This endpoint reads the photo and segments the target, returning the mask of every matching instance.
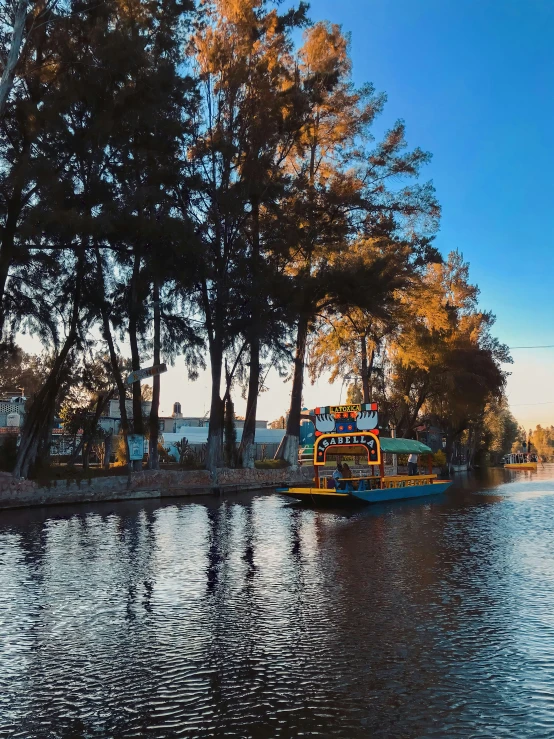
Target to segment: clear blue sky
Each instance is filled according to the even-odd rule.
[[[433,152],[433,160],[425,173],[433,180],[442,206],[442,224],[436,243],[443,252],[458,248],[471,265],[471,277],[481,288],[481,305],[497,314],[496,335],[509,345],[554,344],[554,182],[554,61],[552,52],[554,35],[554,0],[313,0],[310,17],[340,23],[350,34],[355,83],[370,81],[389,96],[381,125],[388,125],[398,117],[406,121],[408,142]],[[513,351],[515,361],[508,389],[514,412],[523,422],[554,420],[554,404],[542,408],[519,404],[554,400],[554,350],[529,352]]]

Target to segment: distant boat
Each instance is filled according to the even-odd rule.
[[[520,453],[511,454],[504,457],[504,468],[507,469],[536,471],[537,467],[538,459],[536,454]]]

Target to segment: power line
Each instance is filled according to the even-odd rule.
[[[507,348],[511,350],[518,349],[535,349],[550,348],[554,348],[554,345],[535,345],[531,346],[515,346],[509,347]]]
[[[510,407],[529,406],[543,405],[550,404],[554,404],[554,401],[545,401],[547,402],[531,403],[525,403],[515,404],[509,403]]]

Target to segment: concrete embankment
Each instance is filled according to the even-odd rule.
[[[195,495],[213,495],[271,488],[286,485],[310,483],[313,477],[313,466],[290,469],[261,470],[255,469],[218,469],[214,480],[207,470],[182,471],[150,470],[134,473],[129,476],[114,476],[93,478],[82,481],[66,480],[58,481],[49,486],[41,486],[31,480],[18,480],[6,474],[0,475],[0,509],[5,509],[51,505],[190,496]]]

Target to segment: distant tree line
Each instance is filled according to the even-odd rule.
[[[160,380],[154,377],[151,415],[143,419],[140,383],[132,385],[133,418],[128,417],[121,346],[128,348],[131,369],[184,356],[191,379],[207,364],[212,378],[207,464],[211,470],[227,462],[253,466],[257,404],[269,366],[292,378],[292,394],[279,458],[296,461],[306,364],[313,377],[330,368],[335,378],[356,377],[362,400],[380,400],[384,421],[396,424],[399,435],[409,435],[423,413],[445,427],[450,442],[478,427],[489,404],[501,398],[505,379],[499,363],[508,360],[507,349],[489,335],[494,317],[477,309],[477,289],[468,282],[467,265],[454,253],[445,262],[433,244],[441,213],[432,185],[418,179],[431,155],[406,143],[404,122],[398,121],[378,139],[372,131],[386,99],[370,85],[353,86],[347,36],[334,23],[310,23],[306,3],[288,6],[261,0],[154,0],[2,2],[0,45],[4,67],[0,85],[0,324],[5,356],[13,354],[18,331],[35,332],[52,351],[25,419],[14,475],[27,476],[38,458],[48,457],[52,423],[64,392],[98,362],[103,397],[118,397],[124,439],[131,431],[150,437],[149,465],[156,469]],[[233,443],[224,444],[224,428],[232,441],[233,394],[240,385],[247,400],[242,440],[237,460]],[[93,416],[100,409],[89,396],[82,401]]]
[[[554,461],[554,426],[544,427],[538,424],[534,430],[529,430],[528,438],[531,442],[531,451],[535,452],[540,456],[542,460],[550,462]],[[516,442],[513,447],[512,451],[517,452],[521,451],[523,447],[521,443]],[[522,428],[522,441],[525,441],[525,432]]]

